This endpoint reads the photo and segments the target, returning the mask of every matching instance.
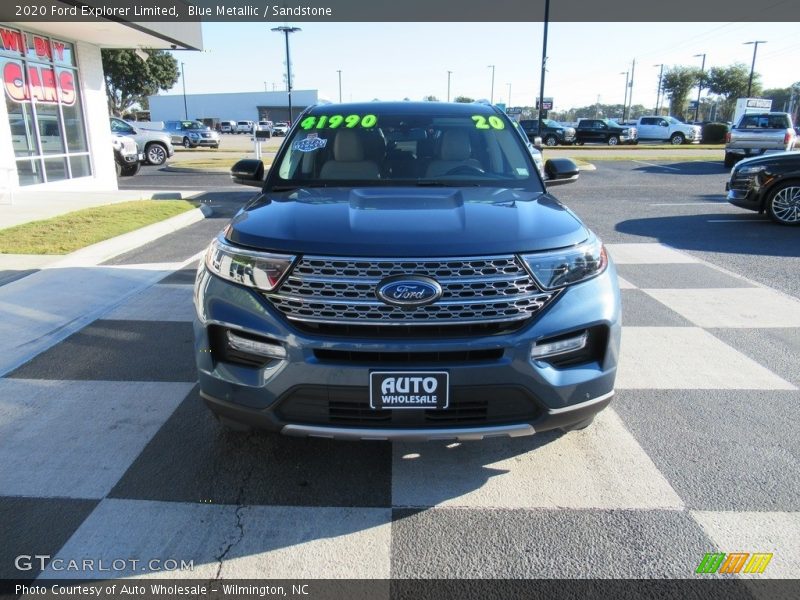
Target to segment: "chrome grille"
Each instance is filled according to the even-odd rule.
[[[544,307],[554,294],[541,291],[528,273],[513,255],[504,256],[448,259],[362,259],[306,256],[301,259],[278,290],[265,296],[289,319],[300,322],[401,325],[463,324],[518,321],[527,319]],[[388,306],[376,297],[375,288],[385,278],[398,275],[421,275],[434,278],[442,286],[443,296],[433,304],[413,307]]]

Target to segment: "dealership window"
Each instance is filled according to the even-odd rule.
[[[20,185],[30,185],[92,175],[92,171],[80,93],[78,73],[73,45],[68,42],[0,25],[0,66],[18,176]]]

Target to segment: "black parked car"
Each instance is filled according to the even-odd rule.
[[[520,120],[519,124],[525,132],[531,142],[533,142],[534,138],[540,136],[544,145],[548,146],[565,145],[570,145],[574,143],[575,139],[575,128],[564,126],[557,122],[549,119],[543,119],[541,133],[539,131],[539,123],[538,119],[530,119],[528,120]]]
[[[623,126],[610,119],[579,119],[576,131],[576,144],[581,145],[585,143],[605,143],[611,146],[622,144],[638,144],[638,139],[637,128],[630,126]]]
[[[761,213],[766,211],[773,220],[781,224],[799,226],[800,222],[800,152],[784,152],[742,160],[731,171],[730,179],[726,184],[727,200],[734,205]]]

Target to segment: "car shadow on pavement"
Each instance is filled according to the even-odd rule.
[[[741,213],[731,214],[714,213],[631,219],[618,223],[615,228],[618,232],[641,237],[648,241],[654,238],[660,242],[682,250],[763,256],[786,257],[800,257],[800,237],[796,228],[782,226],[773,222],[765,215],[743,210]]]
[[[717,175],[730,172],[730,168],[725,168],[721,160],[698,160],[696,161],[674,162],[664,162],[663,164],[643,165],[632,170],[636,171],[651,174],[683,176],[700,176]]]

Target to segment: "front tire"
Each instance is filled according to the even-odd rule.
[[[166,148],[162,145],[158,143],[151,143],[146,148],[146,155],[148,163],[152,165],[159,166],[166,162],[168,155]]]
[[[767,211],[771,219],[779,224],[791,226],[800,226],[800,182],[788,182],[778,186],[770,192],[767,202]]]
[[[188,137],[184,137],[183,140],[183,144],[184,148],[190,149],[194,147]]]
[[[556,137],[553,135],[547,135],[544,140],[544,144],[549,147],[553,147],[557,145],[558,141]]]
[[[685,142],[685,138],[683,134],[679,133],[674,133],[670,138],[670,143],[673,145],[681,145]]]
[[[131,164],[122,166],[121,169],[121,176],[126,177],[135,176],[139,171],[141,166],[139,162],[136,162]]]
[[[733,167],[738,161],[738,155],[731,153],[726,152],[724,158],[724,167],[728,169]]]
[[[607,141],[608,146],[615,146],[619,144],[619,138],[616,136],[610,136]]]

